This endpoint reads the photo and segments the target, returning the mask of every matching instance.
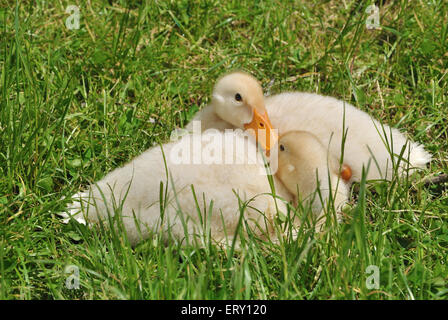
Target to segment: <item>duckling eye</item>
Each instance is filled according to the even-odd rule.
[[[242,96],[238,93],[236,93],[235,96],[235,100],[238,101],[242,101]]]
[[[281,144],[279,147],[280,151],[284,151],[285,150],[284,145]]]

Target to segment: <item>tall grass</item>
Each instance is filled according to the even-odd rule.
[[[448,237],[448,206],[446,185],[424,186],[424,177],[447,172],[447,8],[447,1],[379,1],[381,29],[366,30],[366,1],[266,1],[258,3],[247,1],[149,1],[116,1],[0,2],[0,299],[380,299],[448,299],[447,249]],[[166,142],[172,129],[184,126],[198,110],[207,104],[214,79],[231,69],[244,69],[254,74],[265,87],[274,80],[271,91],[302,90],[335,96],[352,103],[381,121],[404,130],[435,156],[430,168],[411,177],[394,175],[391,182],[363,180],[354,187],[352,205],[341,224],[328,223],[320,234],[305,224],[296,238],[290,237],[276,243],[262,242],[249,235],[238,251],[213,245],[199,246],[181,246],[175,242],[164,243],[159,234],[133,248],[122,234],[101,226],[91,229],[73,222],[63,226],[55,214],[66,206],[68,197],[153,145]],[[78,5],[81,13],[79,30],[67,30],[65,9],[72,4]],[[369,289],[366,285],[369,265],[377,266],[380,273],[380,289]],[[68,289],[66,266],[79,267],[80,289]],[[303,213],[301,209],[291,208],[290,215]]]

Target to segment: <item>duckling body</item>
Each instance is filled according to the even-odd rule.
[[[286,132],[294,130],[308,131],[314,134],[324,146],[329,146],[329,152],[340,159],[342,155],[342,144],[344,132],[344,108],[345,110],[345,128],[347,132],[343,152],[343,162],[352,168],[352,181],[361,181],[362,167],[367,165],[371,161],[367,179],[391,179],[393,170],[391,153],[396,154],[394,161],[398,163],[398,156],[404,147],[408,144],[403,154],[404,159],[409,159],[409,168],[424,167],[431,159],[430,154],[420,145],[407,139],[405,135],[398,130],[383,124],[371,117],[366,113],[343,101],[330,97],[311,93],[291,92],[271,96],[266,98],[265,102],[267,111],[274,127],[278,129],[280,135]],[[400,160],[400,173],[407,165],[406,160]]]
[[[252,231],[263,238],[270,238],[275,241],[277,236],[273,228],[273,221],[278,212],[287,213],[287,202],[302,202],[306,208],[310,202],[312,211],[317,218],[322,216],[332,193],[336,210],[348,199],[348,186],[338,178],[339,165],[335,157],[330,157],[324,145],[313,135],[307,132],[290,132],[280,138],[279,145],[286,149],[278,152],[277,175],[273,177],[276,194],[279,198],[274,200],[261,156],[256,150],[255,142],[240,131],[224,132],[215,131],[212,135],[207,132],[201,135],[189,135],[176,142],[169,143],[162,146],[163,150],[158,147],[151,148],[122,167],[114,170],[83,192],[74,195],[64,217],[68,219],[72,217],[82,223],[96,223],[100,220],[108,222],[108,216],[113,217],[119,214],[126,234],[132,245],[136,244],[161,230],[166,238],[171,238],[184,243],[188,236],[190,243],[196,240],[200,243],[209,228],[213,242],[226,244],[227,240],[232,240],[239,224],[241,203],[248,202],[244,215],[244,220]],[[211,162],[207,157],[211,145],[222,151],[221,157],[215,158],[216,163]],[[193,158],[194,145],[201,146],[200,157]],[[251,147],[235,152],[237,144]],[[300,226],[301,221],[297,215],[293,222],[295,227]],[[190,155],[184,158],[182,153],[186,150]],[[161,182],[163,198],[160,202]],[[168,184],[166,196],[165,189]],[[240,204],[235,192],[240,199]],[[227,156],[230,151],[231,157]]]
[[[124,228],[131,243],[134,244],[146,238],[153,232],[163,231],[166,235],[171,234],[177,241],[184,241],[187,234],[190,242],[198,235],[204,235],[206,228],[204,223],[206,219],[214,242],[224,242],[228,237],[232,239],[237,228],[240,217],[239,203],[236,192],[242,201],[250,201],[243,218],[252,230],[261,236],[265,236],[270,233],[272,220],[276,213],[276,207],[273,197],[262,193],[270,193],[270,188],[261,156],[256,150],[254,142],[242,133],[234,132],[226,135],[221,132],[215,132],[211,135],[188,135],[178,141],[163,145],[167,168],[170,175],[167,179],[163,154],[159,146],[151,148],[124,166],[113,171],[85,191],[74,196],[68,212],[80,221],[84,218],[89,222],[94,223],[120,212],[123,219]],[[168,187],[168,193],[161,205],[160,200],[160,183]],[[232,152],[238,143],[248,146],[252,144],[253,148],[247,148],[248,152]],[[217,157],[212,164],[206,157],[216,151],[222,153],[221,162]],[[201,146],[202,157],[192,159],[196,146]],[[282,201],[276,200],[279,210],[285,210],[285,205]],[[288,191],[282,191],[286,202],[290,200]],[[277,180],[276,186],[280,191],[282,187]],[[214,202],[210,215],[210,201]],[[198,211],[198,206],[202,216],[202,222]],[[184,158],[186,153],[192,155]],[[225,158],[230,153],[231,157]],[[192,190],[194,186],[194,197]]]

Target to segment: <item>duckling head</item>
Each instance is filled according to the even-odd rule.
[[[224,76],[218,80],[213,90],[212,103],[216,113],[220,118],[238,128],[249,130],[251,129],[259,142],[265,150],[269,151],[275,144],[278,138],[268,117],[264,101],[263,91],[258,81],[250,75],[242,72],[234,72]]]
[[[332,158],[328,158],[326,149],[314,135],[308,132],[302,131],[290,131],[281,136],[278,141],[278,167],[277,176],[291,193],[296,194],[298,187],[302,193],[303,191],[312,192],[316,185],[316,169],[323,172],[319,174],[326,174],[327,163],[331,171],[334,168],[335,164]]]
[[[301,131],[290,131],[279,137],[278,144],[278,152],[277,165],[278,167],[277,176],[283,183],[290,193],[296,194],[298,187],[307,193],[314,191],[316,187],[316,168],[320,175],[327,175],[330,169],[330,174],[336,177],[340,176],[347,183],[351,177],[351,170],[349,166],[344,164],[340,169],[339,161],[333,156],[329,154],[327,149],[316,136],[309,132]]]

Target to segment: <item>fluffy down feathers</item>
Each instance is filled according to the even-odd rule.
[[[268,115],[274,128],[278,129],[280,135],[290,131],[300,130],[313,133],[325,146],[329,146],[329,151],[339,159],[344,149],[343,162],[351,167],[352,171],[351,181],[360,181],[362,173],[362,168],[370,163],[367,179],[391,179],[393,170],[392,155],[395,164],[399,163],[400,173],[409,166],[411,172],[416,168],[422,168],[431,160],[431,156],[420,144],[413,142],[397,129],[385,125],[374,119],[367,114],[348,103],[334,98],[311,93],[297,92],[288,92],[266,97],[265,104]],[[234,127],[231,124],[219,118],[214,111],[213,101],[212,104],[204,108],[197,114],[186,128],[192,130],[194,121],[201,121],[202,130],[213,128],[220,130]],[[342,148],[343,134],[347,132],[344,147]],[[399,156],[404,148],[403,159],[399,160]]]
[[[74,216],[79,222],[85,219],[89,222],[96,222],[100,219],[107,219],[108,215],[114,216],[118,212],[122,213],[124,227],[131,243],[135,244],[161,229],[166,235],[170,234],[179,241],[184,241],[187,234],[190,242],[197,236],[203,236],[206,229],[204,222],[209,214],[210,201],[213,201],[213,210],[208,221],[212,237],[217,242],[226,241],[227,237],[233,238],[240,215],[238,200],[234,192],[244,201],[251,201],[243,217],[253,231],[261,236],[268,236],[272,231],[272,220],[277,213],[273,197],[262,193],[270,193],[270,188],[261,156],[256,152],[249,152],[255,147],[254,142],[242,133],[235,132],[229,133],[215,132],[210,134],[184,136],[181,140],[163,145],[163,150],[170,176],[167,178],[162,150],[159,146],[151,148],[124,166],[111,172],[84,192],[75,195],[68,211],[70,216]],[[163,220],[160,207],[160,182],[166,186],[168,180],[168,192]],[[248,152],[233,152],[235,145],[246,143]],[[221,151],[221,163],[213,163],[204,165],[204,161],[210,161],[210,155],[216,156],[215,151],[219,156],[214,158],[217,162]],[[203,221],[201,221],[191,187],[193,185]],[[202,162],[198,164],[181,163],[183,155],[191,161]],[[285,204],[277,199],[277,204],[281,211],[285,212]],[[202,151],[202,159],[198,158],[198,146]],[[288,202],[288,193],[283,193]],[[188,156],[188,147],[192,153]]]
[[[398,164],[398,155],[402,152],[402,148],[406,148],[403,154],[403,158],[400,162],[401,173],[408,165],[405,159],[409,159],[409,168],[420,168],[430,161],[431,155],[418,144],[407,139],[405,135],[398,130],[383,124],[372,118],[366,113],[356,108],[350,104],[334,98],[310,93],[293,92],[279,94],[266,98],[266,107],[273,126],[278,128],[280,134],[293,130],[309,131],[319,138],[324,145],[329,147],[329,151],[339,159],[341,155],[344,128],[347,132],[344,148],[344,163],[352,167],[352,181],[360,181],[363,167],[371,161],[367,179],[390,179],[392,175],[392,153],[394,156],[394,162]],[[345,108],[345,128],[343,127],[344,115]]]
[[[296,203],[300,203],[305,207],[311,205],[312,209],[316,216],[321,222],[330,200],[337,213],[348,200],[349,194],[349,186],[340,176],[341,166],[336,158],[327,152],[327,148],[311,133],[304,131],[291,131],[279,137],[279,143],[280,149],[278,155],[278,168],[277,177],[281,180],[288,191],[294,195],[294,199]]]

